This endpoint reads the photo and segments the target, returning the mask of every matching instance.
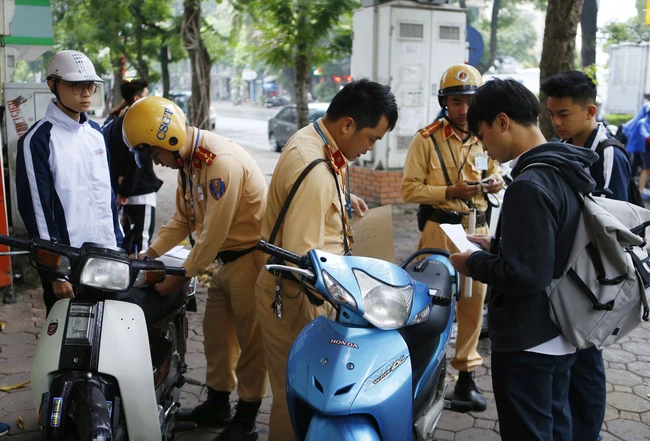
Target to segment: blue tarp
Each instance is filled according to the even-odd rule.
[[[627,139],[627,143],[626,147],[628,152],[632,153],[639,152],[646,152],[646,139],[650,137],[650,102],[643,105],[638,114],[634,118],[623,125],[622,128],[623,132]]]

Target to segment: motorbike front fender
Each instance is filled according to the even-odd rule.
[[[107,441],[112,439],[111,419],[107,405],[107,401],[100,387],[96,384],[92,382],[82,381],[77,381],[73,387],[71,394],[71,398],[75,404],[72,408],[73,410],[72,418],[75,424],[81,439],[85,440],[100,441]]]
[[[378,432],[376,423],[370,416],[357,414],[338,417],[336,416],[327,416],[319,414],[315,414],[311,420],[305,441],[336,440],[339,441],[380,441],[380,437]]]

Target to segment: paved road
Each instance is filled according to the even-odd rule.
[[[602,434],[604,440],[650,441],[650,324],[645,323],[619,343],[605,350],[604,355],[608,381],[608,402],[605,425]],[[40,290],[23,290],[18,292],[19,303],[0,306],[0,320],[8,323],[5,331],[0,333],[0,386],[12,385],[28,380],[28,373],[35,347],[38,333],[45,322],[45,313]],[[484,358],[484,366],[477,368],[477,382],[486,395],[488,410],[481,413],[459,414],[444,412],[435,435],[436,440],[465,441],[490,441],[499,439],[498,424],[490,374],[489,341],[481,340],[479,350]],[[253,114],[250,119],[233,118],[234,110],[226,116],[220,111],[217,126],[217,131],[240,143],[253,154],[268,178],[279,155],[266,146],[265,135],[264,108],[251,112],[239,107],[237,115]],[[37,429],[35,413],[32,408],[31,392],[28,386],[11,392],[0,392],[0,420],[12,424],[11,441],[36,441],[40,438]],[[406,205],[393,210],[394,235],[397,260],[401,261],[415,249],[418,236],[415,220],[415,206]],[[205,375],[205,362],[203,351],[202,313],[205,306],[206,290],[201,290],[198,296],[200,312],[190,315],[190,335],[188,347],[189,376],[202,381]],[[176,172],[160,168],[159,175],[165,183],[158,195],[158,225],[165,222],[173,212]],[[269,397],[264,400],[258,420],[262,441],[266,441],[270,401]],[[182,395],[183,405],[192,405],[204,398],[199,387],[186,386]],[[199,431],[194,433],[181,435],[177,439],[181,441],[210,441],[218,431]],[[450,367],[447,382],[453,382],[456,372]],[[19,429],[16,424],[20,416],[24,422],[24,430]],[[453,356],[453,344],[447,356]]]

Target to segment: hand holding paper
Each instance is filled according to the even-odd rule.
[[[461,224],[441,224],[440,227],[450,239],[458,249],[461,252],[468,250],[474,251],[478,251],[482,248],[467,239],[467,234]]]

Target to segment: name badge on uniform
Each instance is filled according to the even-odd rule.
[[[201,185],[197,185],[197,193],[199,201],[204,201],[205,199],[204,193]]]
[[[475,165],[476,169],[481,170],[488,170],[488,157],[486,153],[477,153],[475,157]]]

